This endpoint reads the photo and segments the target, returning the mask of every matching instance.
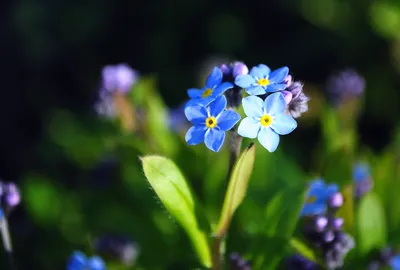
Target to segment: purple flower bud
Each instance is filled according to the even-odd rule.
[[[286,87],[289,87],[292,83],[292,76],[291,75],[287,75],[287,76],[284,81],[286,83]]]
[[[322,216],[323,217],[318,217],[315,222],[315,224],[317,231],[323,231],[326,227],[328,224],[328,219],[326,217]]]
[[[249,71],[247,66],[244,63],[240,62],[237,61],[237,62],[232,63],[231,66],[233,70],[232,69],[232,74],[235,79],[238,75],[248,74]]]
[[[21,198],[20,197],[20,193],[18,188],[14,183],[4,184],[4,190],[5,202],[6,202],[8,206],[13,207],[17,206],[20,202]]]
[[[128,92],[131,88],[133,84],[137,81],[137,72],[132,69],[126,64],[120,64],[114,65],[105,66],[102,71],[102,84],[105,89],[110,92],[118,90],[124,93]]]
[[[292,99],[292,93],[288,91],[281,91],[281,92],[285,99],[286,103],[286,105],[290,104],[290,103]]]
[[[325,242],[332,242],[334,240],[335,236],[334,232],[330,230],[328,231],[324,234],[324,238]]]
[[[344,201],[343,196],[340,192],[336,192],[330,199],[329,197],[329,206],[332,208],[338,208],[342,206]]]
[[[302,113],[306,112],[308,109],[308,103],[309,99],[303,92],[303,86],[300,82],[296,81],[291,83],[291,85],[284,91],[288,91],[292,94],[292,98],[291,100],[287,106],[286,111],[289,114],[293,117],[296,118],[300,117]]]
[[[342,227],[344,223],[344,220],[341,218],[334,218],[332,222],[332,227],[337,230],[340,230]]]
[[[229,270],[251,270],[251,268],[250,263],[245,260],[237,253],[232,253],[230,256]]]
[[[226,64],[221,64],[219,68],[220,68],[220,69],[224,75],[229,75],[231,72],[231,68]]]

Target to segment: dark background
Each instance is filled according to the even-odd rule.
[[[47,132],[48,120],[56,109],[64,108],[83,118],[95,117],[92,106],[97,97],[101,69],[104,65],[125,62],[143,74],[157,74],[160,91],[167,104],[172,107],[179,105],[186,97],[186,89],[199,84],[199,73],[204,62],[214,57],[243,61],[250,67],[263,62],[275,69],[286,64],[295,78],[305,82],[305,92],[322,93],[325,81],[332,72],[349,67],[354,68],[365,77],[367,84],[364,109],[359,124],[360,140],[378,152],[386,145],[398,120],[400,100],[398,60],[400,55],[397,43],[400,15],[385,16],[385,5],[398,6],[396,1],[283,0],[279,1],[213,1],[209,0],[137,1],[73,0],[69,1],[51,0],[21,0],[0,3],[0,48],[2,93],[0,101],[1,145],[0,173],[2,178],[17,181],[24,174],[32,170],[47,170],[59,175],[60,182],[72,179],[77,169],[61,157],[55,159],[49,154],[55,151]],[[312,122],[299,130],[298,136],[290,140],[301,141],[298,152],[305,153],[319,137],[319,128]],[[25,216],[17,214],[14,222],[20,224]],[[307,167],[307,159],[302,158],[303,165]]]

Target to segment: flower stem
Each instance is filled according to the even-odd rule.
[[[230,154],[228,171],[226,183],[226,188],[228,187],[230,178],[234,167],[240,154],[241,147],[242,141],[242,136],[238,135],[234,127],[230,135]],[[212,270],[222,270],[222,258],[221,245],[225,236],[226,230],[221,233],[216,235],[212,246]]]
[[[8,224],[7,220],[5,216],[3,216],[0,222],[0,228],[2,236],[3,244],[5,250],[8,256],[9,268],[11,270],[15,270],[17,269],[13,258],[13,252],[11,242],[11,237],[9,231]]]

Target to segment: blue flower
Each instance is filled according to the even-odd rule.
[[[275,93],[268,96],[264,102],[261,98],[254,96],[243,98],[242,103],[246,117],[241,122],[238,129],[238,134],[244,137],[250,138],[254,138],[258,137],[259,142],[270,152],[274,152],[279,144],[279,135],[286,135],[293,131],[297,126],[297,122],[290,116],[284,113],[285,112],[286,104],[284,97],[281,93]]]
[[[100,257],[96,256],[90,257],[92,258],[87,258],[82,252],[76,251],[72,254],[72,255],[67,265],[67,270],[106,270],[106,267],[104,262]]]
[[[202,143],[204,141],[205,145],[211,150],[215,152],[219,151],[225,139],[225,132],[231,129],[240,119],[240,115],[232,110],[225,110],[227,103],[225,96],[220,96],[207,107],[203,105],[194,105],[185,108],[185,114],[188,120],[194,125],[187,132],[185,137],[186,141],[189,145],[194,145]]]
[[[399,254],[394,256],[390,259],[389,264],[392,270],[400,270],[400,256]]]
[[[222,83],[223,74],[219,67],[214,67],[212,73],[207,77],[206,84],[203,88],[199,89],[195,88],[188,89],[187,93],[191,100],[187,103],[185,107],[188,107],[193,105],[200,104],[207,106],[209,104],[224,93],[227,89],[233,88],[233,84],[228,82]]]
[[[327,209],[327,203],[330,197],[334,195],[339,189],[337,185],[333,184],[326,185],[322,179],[316,179],[310,183],[306,199],[306,202],[301,213],[302,216],[307,215],[317,215],[324,214]]]
[[[244,88],[249,95],[262,95],[268,92],[275,92],[279,90],[283,90],[286,88],[286,84],[285,80],[287,76],[289,71],[288,67],[282,67],[271,72],[270,68],[263,64],[261,64],[252,68],[249,74],[238,75],[235,80],[235,84],[240,87]]]

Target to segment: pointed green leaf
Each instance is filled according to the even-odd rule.
[[[242,202],[246,194],[247,190],[248,183],[252,173],[254,165],[255,157],[255,145],[253,144],[244,150],[234,167],[232,173],[230,177],[229,183],[225,197],[222,212],[217,231],[219,236],[223,236],[227,230],[229,226],[231,220],[234,213],[238,207]]]
[[[366,254],[370,251],[375,248],[382,248],[386,243],[387,237],[386,218],[384,212],[383,206],[378,196],[374,193],[370,193],[361,199],[358,211],[357,220],[358,240],[357,245],[358,249],[361,254]]]
[[[199,220],[198,218],[205,217],[200,215],[200,208],[191,191],[184,177],[174,162],[164,157],[158,156],[146,156],[141,158],[143,166],[144,172],[149,182],[165,207],[184,229],[187,233],[203,265],[207,267],[211,267],[211,257],[207,238],[206,229],[203,222],[204,218]]]
[[[298,253],[304,257],[312,261],[316,262],[317,260],[316,256],[313,250],[304,243],[298,239],[293,237],[290,241],[290,246]]]

